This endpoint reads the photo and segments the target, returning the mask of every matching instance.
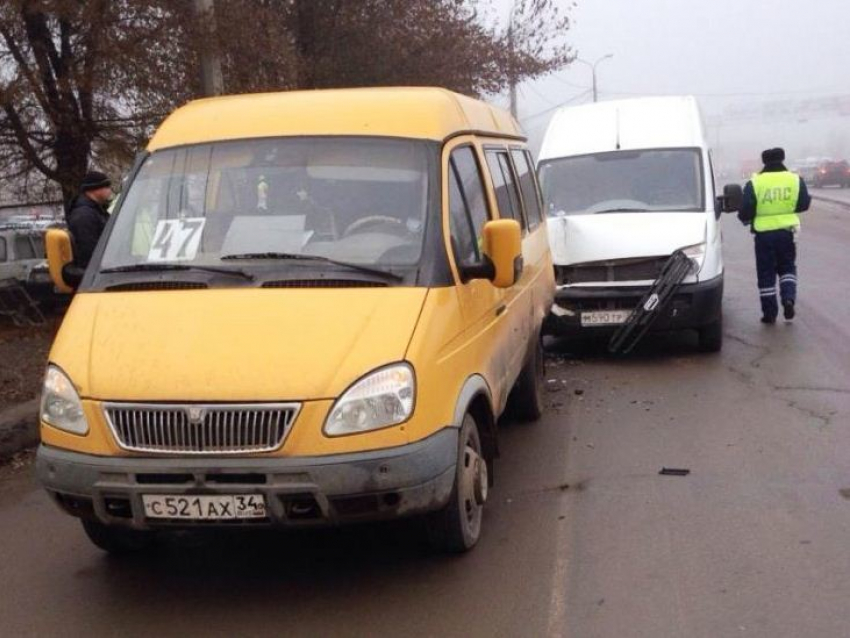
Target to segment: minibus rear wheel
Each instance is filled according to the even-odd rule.
[[[454,484],[449,501],[444,508],[430,515],[427,520],[428,535],[432,546],[437,550],[452,553],[463,553],[473,548],[480,538],[484,504],[487,498],[488,486],[488,474],[487,463],[483,455],[477,421],[471,414],[466,413],[460,432],[457,464]]]
[[[85,532],[92,543],[102,550],[114,555],[126,555],[140,552],[150,547],[153,541],[153,533],[148,531],[142,531],[107,525],[95,520],[83,519],[82,524]]]

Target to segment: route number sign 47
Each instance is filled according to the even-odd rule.
[[[160,220],[157,224],[147,259],[150,262],[165,262],[193,260],[198,251],[206,218],[185,218],[183,219]]]

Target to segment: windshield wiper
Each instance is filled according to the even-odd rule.
[[[316,261],[339,266],[380,277],[393,279],[399,281],[403,281],[404,277],[395,273],[348,262],[340,261],[327,257],[319,255],[313,255],[279,252],[260,252],[256,253],[252,253],[230,254],[222,256],[220,260],[293,260]]]
[[[255,276],[242,270],[227,268],[220,268],[212,266],[180,264],[158,263],[143,263],[141,264],[133,264],[103,269],[98,272],[102,274],[143,272],[186,271],[200,271],[240,277],[251,282],[255,280]]]
[[[604,209],[593,213],[596,214],[619,213],[624,212],[649,212],[649,209],[645,208],[627,208],[618,208]]]

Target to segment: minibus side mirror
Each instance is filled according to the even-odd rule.
[[[720,198],[722,211],[727,213],[739,211],[743,204],[743,192],[742,187],[738,184],[728,184],[724,186],[723,192],[723,196]]]
[[[487,223],[483,228],[485,251],[493,265],[493,275],[491,279],[493,285],[499,288],[508,288],[514,285],[521,275],[523,267],[521,237],[521,229],[519,223],[515,220],[495,220]]]
[[[70,233],[66,230],[56,229],[48,229],[45,236],[45,249],[51,278],[57,290],[63,293],[70,293],[74,291],[74,286],[68,283],[63,274],[63,269],[73,261],[73,251]]]

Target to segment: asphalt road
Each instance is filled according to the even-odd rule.
[[[555,343],[549,370],[549,411],[537,425],[504,424],[503,449],[479,547],[461,558],[429,555],[414,524],[363,527],[306,534],[261,534],[174,538],[143,560],[112,561],[88,544],[76,522],[59,513],[36,487],[27,469],[3,472],[0,483],[0,634],[7,636],[264,635],[313,636],[560,636],[591,637],[846,636],[850,631],[850,309],[850,209],[818,202],[807,216],[801,240],[799,317],[791,325],[761,326],[750,237],[733,218],[726,217],[726,343],[721,355],[700,355],[691,336],[655,337],[624,361],[608,357],[600,347]],[[658,476],[662,466],[690,468],[689,476]]]

